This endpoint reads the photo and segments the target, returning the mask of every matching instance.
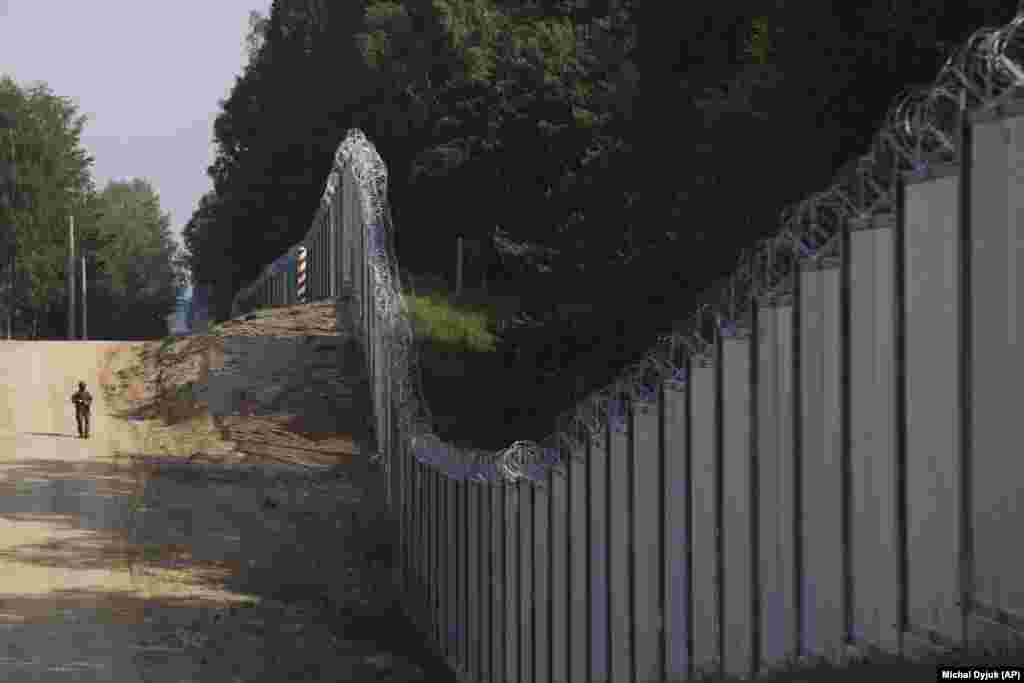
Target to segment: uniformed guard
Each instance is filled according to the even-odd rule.
[[[75,407],[77,425],[80,438],[89,438],[90,414],[92,398],[91,394],[87,391],[85,382],[79,382],[78,387],[78,391],[72,395],[71,400]]]

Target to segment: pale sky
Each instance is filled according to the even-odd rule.
[[[178,0],[172,3],[149,0],[0,0],[0,75],[8,75],[21,85],[44,80],[55,94],[71,98],[89,118],[83,133],[83,144],[95,159],[94,176],[99,189],[110,179],[136,177],[147,178],[159,193],[163,210],[170,213],[173,230],[177,238],[201,197],[213,185],[205,173],[213,158],[212,127],[221,99],[226,98],[246,59],[244,45],[250,9],[267,13],[270,0]]]

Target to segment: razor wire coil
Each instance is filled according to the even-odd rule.
[[[417,461],[454,480],[504,485],[524,481],[541,484],[551,469],[565,466],[563,453],[606,448],[606,434],[623,432],[630,415],[626,402],[657,402],[659,385],[676,392],[686,389],[690,362],[705,365],[717,338],[737,336],[746,322],[743,316],[753,300],[773,301],[784,295],[801,262],[816,263],[835,254],[845,224],[894,210],[893,180],[899,172],[921,178],[935,165],[957,161],[959,129],[966,111],[997,107],[1024,84],[1024,13],[1002,28],[980,28],[946,59],[931,85],[905,89],[892,102],[867,153],[842,169],[829,187],[781,210],[778,233],[743,251],[728,285],[713,303],[701,305],[683,326],[659,338],[657,344],[608,386],[592,392],[558,417],[559,430],[541,441],[518,441],[494,453],[444,444],[434,433],[429,408],[422,392],[421,372],[409,310],[403,298],[387,194],[387,167],[362,131],[350,130],[336,152],[313,231],[319,220],[342,213],[341,208],[330,212],[331,203],[344,204],[344,173],[352,174],[363,231],[363,258],[370,278],[370,311],[348,306],[365,344],[370,323],[387,345],[388,363],[378,369],[398,409],[396,417],[400,438]],[[258,279],[239,292],[233,305],[232,315],[250,306],[253,299],[267,296],[265,284],[274,275],[266,268]],[[374,405],[378,416],[385,406]]]

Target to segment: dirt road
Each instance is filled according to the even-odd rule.
[[[387,575],[388,548],[377,543],[389,533],[374,487],[377,479],[359,451],[360,437],[338,427],[342,422],[313,375],[320,353],[308,336],[277,334],[282,361],[275,376],[250,379],[237,357],[233,374],[211,367],[208,343],[199,362],[187,353],[188,339],[171,345],[94,342],[0,342],[0,681],[445,681],[453,678],[426,652],[396,610],[389,585],[371,579]],[[77,439],[70,394],[81,379],[94,395],[92,439]],[[268,339],[258,331],[241,334],[241,322],[224,348],[242,358],[247,351],[266,355]],[[305,411],[297,383],[321,397]],[[247,415],[238,415],[238,389],[248,385],[254,392],[244,398]],[[275,364],[267,360],[249,365],[267,370]],[[359,402],[351,391],[337,400]],[[158,382],[147,381],[147,373],[158,372]]]

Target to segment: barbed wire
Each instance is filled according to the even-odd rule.
[[[895,183],[900,173],[925,178],[933,165],[959,160],[959,127],[966,111],[997,107],[1024,84],[1024,14],[1020,14],[1002,28],[980,28],[948,57],[931,85],[908,88],[894,99],[867,153],[842,168],[829,187],[781,210],[778,233],[743,251],[729,280],[674,331],[659,338],[642,359],[626,367],[609,385],[594,391],[557,417],[558,430],[542,441],[517,441],[504,449],[492,452],[446,445],[433,431],[433,422],[422,390],[421,371],[409,310],[403,298],[387,194],[387,168],[374,147],[361,131],[351,129],[335,154],[334,165],[326,183],[320,211],[325,211],[340,193],[346,171],[356,183],[366,247],[362,255],[372,279],[372,311],[351,311],[363,333],[359,339],[368,339],[369,315],[388,348],[389,363],[373,381],[387,384],[398,408],[397,420],[401,440],[415,459],[452,479],[497,484],[527,481],[537,485],[565,466],[567,454],[607,446],[607,435],[626,432],[631,404],[649,404],[659,399],[659,387],[676,392],[686,388],[690,363],[705,364],[712,361],[716,338],[745,337],[752,303],[784,300],[790,294],[792,278],[802,264],[827,265],[837,254],[844,225],[850,220],[866,220],[895,211]],[[259,279],[240,292],[235,302],[249,298],[270,275],[266,269]],[[378,417],[385,406],[374,405]]]

